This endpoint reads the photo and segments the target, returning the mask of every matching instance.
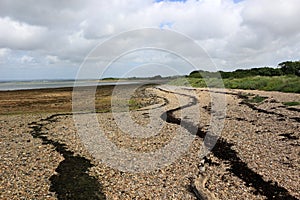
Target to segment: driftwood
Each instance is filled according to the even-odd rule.
[[[207,179],[204,175],[200,174],[198,177],[192,180],[191,179],[191,183],[190,188],[192,193],[196,196],[197,200],[217,200],[215,196],[207,189],[205,188],[205,184],[207,180]]]

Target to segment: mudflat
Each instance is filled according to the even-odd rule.
[[[0,114],[19,114],[38,113],[61,112],[72,112],[72,96],[73,88],[54,88],[26,90],[10,91],[4,91],[0,92]],[[102,86],[97,89],[95,96],[103,99],[101,106],[104,110],[110,104],[109,100],[111,95],[113,86]],[[82,90],[89,90],[93,89],[93,87],[82,87]]]
[[[281,102],[300,102],[300,95],[288,93],[238,90],[208,90],[204,88],[190,88],[149,86],[138,90],[128,105],[131,107],[129,114],[134,123],[142,127],[151,124],[151,114],[154,110],[158,116],[163,116],[157,121],[162,124],[161,128],[152,127],[153,135],[146,137],[138,137],[132,132],[142,132],[142,129],[128,129],[131,133],[124,133],[111,110],[112,86],[105,86],[97,89],[95,97],[98,123],[108,140],[117,147],[140,153],[154,152],[165,147],[182,133],[189,134],[190,129],[185,125],[191,120],[190,126],[198,130],[194,135],[194,139],[182,154],[167,165],[148,171],[120,170],[94,156],[78,131],[72,112],[72,88],[48,89],[0,92],[0,199],[196,199],[200,197],[208,199],[300,199],[300,186],[299,182],[300,170],[300,106],[284,106]],[[209,128],[212,111],[211,92],[226,96],[226,113],[223,130],[214,147],[205,157],[198,156]],[[196,107],[199,111],[199,121],[190,119]],[[124,86],[122,90],[125,94],[130,86]],[[182,102],[178,102],[178,96],[183,98]],[[185,117],[181,112],[186,108]],[[193,104],[196,98],[198,104]],[[91,89],[87,87],[82,90]]]

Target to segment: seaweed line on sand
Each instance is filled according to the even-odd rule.
[[[230,143],[223,138],[219,138],[217,142],[211,152],[215,156],[220,159],[228,162],[230,165],[229,171],[239,178],[244,181],[247,187],[253,187],[255,190],[255,194],[260,194],[264,196],[268,199],[280,199],[284,200],[287,199],[294,200],[298,200],[293,196],[283,187],[279,186],[277,182],[269,181],[265,181],[262,176],[257,173],[248,167],[246,163],[239,158],[238,153],[231,147],[235,146],[231,143]],[[201,127],[195,127],[195,125],[175,117],[174,112],[196,104],[198,100],[193,96],[188,95],[165,90],[161,88],[157,88],[158,90],[169,93],[174,93],[179,95],[188,96],[192,99],[192,103],[170,110],[166,111],[162,116],[167,116],[166,122],[173,123],[179,125],[183,127],[190,132],[196,128],[199,131],[195,134],[201,138],[203,138],[208,134],[201,130]],[[272,112],[267,114],[273,114]]]
[[[249,107],[251,109],[258,112],[270,115],[273,115],[278,117],[280,117],[276,119],[279,120],[281,119],[279,118],[284,118],[296,121],[296,122],[300,122],[300,117],[289,117],[281,113],[277,113],[272,111],[265,110],[256,106],[256,105],[248,101],[248,97],[243,95],[240,93],[229,92],[215,91],[210,90],[209,92],[216,93],[231,95],[236,96],[241,99],[244,100],[240,102],[241,105],[245,105]],[[288,110],[299,112],[299,109],[295,108],[285,108]],[[207,90],[199,90],[202,91],[208,92]]]
[[[52,145],[58,153],[59,153],[64,157],[63,161],[59,163],[58,167],[56,169],[57,174],[52,175],[49,180],[51,181],[50,191],[56,193],[58,199],[94,199],[101,200],[106,199],[102,191],[102,187],[98,180],[87,173],[87,172],[93,165],[90,160],[78,155],[75,155],[74,152],[70,151],[65,144],[59,142],[48,138],[43,132],[42,130],[45,125],[56,122],[58,116],[64,116],[72,114],[55,114],[48,117],[37,122],[33,122],[29,124],[31,129],[32,129],[31,134],[34,138],[38,138],[42,140],[43,145]]]

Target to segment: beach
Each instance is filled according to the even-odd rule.
[[[52,88],[29,90],[0,92],[0,199],[197,199],[197,192],[209,199],[300,199],[300,186],[299,182],[300,170],[300,106],[284,106],[281,102],[300,101],[300,94],[246,90],[229,90],[159,86],[150,86],[139,88],[129,103],[129,110],[117,109],[119,113],[129,115],[134,122],[141,126],[146,126],[150,123],[152,114],[158,116],[157,123],[162,125],[158,128],[153,125],[153,135],[146,137],[138,137],[142,129],[128,129],[129,133],[124,133],[112,110],[111,98],[114,86],[103,86],[98,88],[95,94],[95,113],[72,113],[72,88]],[[87,117],[96,116],[100,127],[107,139],[117,147],[140,153],[154,152],[165,147],[181,134],[193,135],[193,139],[182,153],[169,163],[161,165],[148,162],[146,166],[122,166],[122,159],[118,166],[125,170],[121,170],[112,162],[102,162],[89,148],[85,139],[78,131],[78,124],[73,115]],[[224,126],[213,149],[203,157],[198,155],[203,148],[203,142],[209,131],[213,105],[210,93],[226,96],[226,116],[224,116]],[[120,90],[126,94],[131,88],[137,88],[137,85],[123,85]],[[262,102],[251,102],[255,94],[263,98]],[[172,150],[181,150],[178,145],[174,149],[166,150],[165,155],[173,155]],[[82,87],[82,91],[92,90],[92,87]],[[199,120],[191,119],[196,112]],[[124,159],[124,163],[130,162],[129,157]],[[182,96],[182,101],[178,101],[178,96]],[[120,98],[120,102],[128,100]],[[193,128],[198,131],[192,133]]]

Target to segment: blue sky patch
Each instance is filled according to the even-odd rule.
[[[238,3],[244,0],[233,0],[234,3]]]
[[[164,1],[173,2],[183,2],[183,3],[187,1],[185,0],[155,0],[155,2],[160,2]]]
[[[161,29],[166,28],[170,28],[168,29],[172,28],[172,27],[174,23],[172,22],[162,22],[161,24],[160,22],[159,28]]]

